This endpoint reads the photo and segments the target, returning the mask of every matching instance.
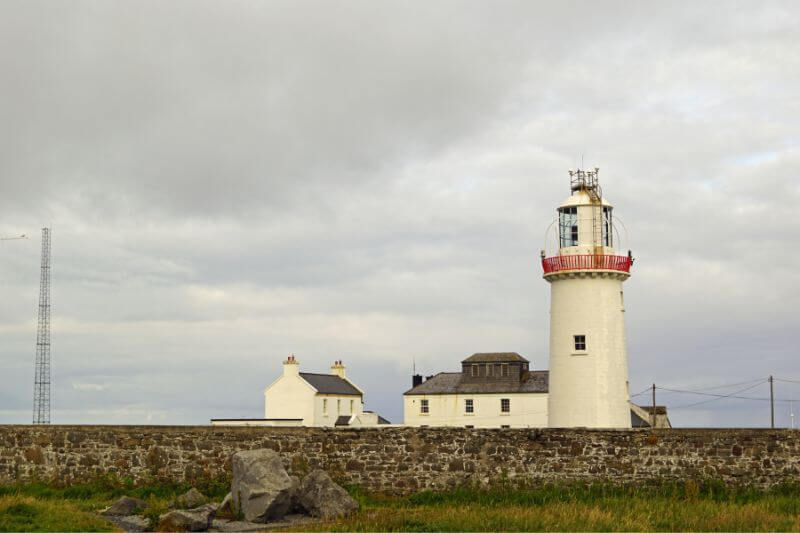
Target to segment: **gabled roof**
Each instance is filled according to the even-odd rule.
[[[547,393],[549,389],[549,371],[530,371],[523,374],[521,381],[502,381],[496,380],[476,381],[472,380],[462,381],[463,373],[439,373],[421,384],[404,393],[406,395],[451,394],[511,393]]]
[[[494,353],[476,353],[462,361],[462,363],[483,363],[516,362],[521,362],[528,363],[529,361],[516,352],[498,352]]]
[[[300,372],[298,375],[316,389],[318,393],[325,394],[352,395],[362,396],[362,392],[348,381],[336,375],[328,374],[320,374]]]

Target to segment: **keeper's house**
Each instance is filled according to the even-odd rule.
[[[390,423],[375,413],[364,410],[363,391],[346,377],[345,367],[341,360],[335,361],[329,374],[301,372],[299,362],[292,354],[283,363],[283,374],[265,389],[265,417],[261,419],[212,419],[211,424],[217,426],[307,426],[319,427],[372,426]]]
[[[422,376],[413,376],[413,388],[404,393],[404,424],[408,426],[435,426],[486,427],[548,427],[548,371],[530,371],[530,362],[516,352],[499,353],[477,353],[462,361],[462,371],[453,373],[443,372],[430,377],[423,382]]]
[[[442,372],[424,379],[419,375],[413,376],[413,388],[404,393],[404,425],[422,427],[450,426],[472,428],[539,428],[549,427],[548,407],[549,385],[549,370],[534,371],[530,369],[530,362],[515,352],[498,353],[476,353],[462,361],[461,372]],[[646,427],[671,428],[665,406],[642,407],[629,402],[631,422],[631,427],[640,428]]]

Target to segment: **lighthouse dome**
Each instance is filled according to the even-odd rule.
[[[591,205],[596,205],[593,201],[589,193],[585,190],[577,190],[561,204],[559,208],[576,206]],[[614,207],[606,199],[601,197],[600,200],[600,204],[605,207]]]

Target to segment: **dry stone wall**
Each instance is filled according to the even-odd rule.
[[[315,468],[324,469],[340,482],[358,484],[370,490],[405,494],[426,488],[443,489],[464,484],[489,485],[500,482],[524,485],[580,481],[628,483],[714,479],[733,485],[755,485],[766,487],[781,483],[800,481],[800,431],[744,429],[608,430],[413,428],[365,428],[361,429],[132,426],[26,426],[0,425],[0,483],[22,482],[37,479],[62,483],[78,482],[109,474],[143,483],[151,480],[194,481],[229,478],[231,455],[238,450],[268,448],[279,452],[291,473],[300,474]]]

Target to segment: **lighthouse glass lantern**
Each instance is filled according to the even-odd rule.
[[[615,250],[613,207],[603,196],[598,179],[599,168],[570,171],[570,197],[558,207],[558,249],[552,256],[542,253],[543,278],[551,285],[550,363],[548,409],[548,426],[556,427],[631,428],[628,383],[628,367],[624,320],[623,282],[629,278],[632,261],[631,254],[621,255]]]

